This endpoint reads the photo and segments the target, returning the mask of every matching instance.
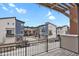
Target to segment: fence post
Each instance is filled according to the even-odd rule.
[[[48,52],[48,35],[46,35],[46,52]]]
[[[25,48],[25,56],[27,56],[27,49],[28,45],[27,44],[29,42],[25,42],[25,46],[26,44]]]
[[[25,47],[25,56],[27,56],[27,47]]]

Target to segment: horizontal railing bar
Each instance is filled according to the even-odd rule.
[[[30,41],[26,42],[28,41],[19,42],[15,43],[11,43],[5,44],[0,45],[0,48],[5,48],[10,47],[14,47],[18,45],[25,44],[23,43],[28,43],[29,42],[31,44],[36,43],[48,42],[45,40],[40,41],[34,40],[36,41]]]

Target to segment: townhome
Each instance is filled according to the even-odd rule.
[[[25,27],[24,28],[24,36],[35,36],[35,38],[38,34],[38,28],[36,27],[31,27],[27,26]]]
[[[53,24],[49,22],[47,22],[43,25],[38,26],[39,30],[39,37],[49,36],[48,37],[48,39],[56,38],[57,34],[56,36],[56,25]]]
[[[66,25],[58,27],[57,28],[57,35],[69,34],[69,27]]]
[[[17,17],[7,17],[3,18],[0,18],[0,41],[1,45],[3,43],[12,43],[17,41],[21,39],[18,38],[22,38],[22,37],[24,34],[24,22],[17,19],[15,18]]]

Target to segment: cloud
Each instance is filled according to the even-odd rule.
[[[26,9],[16,7],[16,5],[12,3],[7,4],[11,7],[15,7],[13,8],[20,14],[25,14],[26,13]]]
[[[51,20],[57,19],[53,16],[49,16],[48,19]]]
[[[0,3],[1,8],[6,11],[8,11],[8,7],[7,9],[4,4]]]
[[[6,11],[10,11],[8,12],[13,13],[14,11],[14,10],[20,14],[26,14],[27,10],[23,8],[18,8],[15,4],[11,3],[9,3],[8,6],[12,7],[14,8],[9,8],[9,9],[5,7],[7,5],[4,4],[0,4],[0,5],[2,8],[3,9]]]
[[[46,16],[48,20],[52,20],[56,19],[55,16],[54,17],[50,11],[49,11],[47,15]]]
[[[51,14],[50,10],[47,15],[48,16],[52,15]]]
[[[21,14],[25,14],[26,13],[26,9],[20,8],[15,8],[17,12]]]
[[[5,9],[3,10],[8,11],[8,8],[7,8],[3,6],[2,9]]]
[[[7,4],[11,7],[15,7],[15,4],[11,3]]]

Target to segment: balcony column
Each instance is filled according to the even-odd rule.
[[[79,4],[77,2],[76,6],[77,4],[77,13],[78,17],[77,22],[78,22],[77,26],[78,30],[77,28],[78,32],[78,54],[79,52]]]
[[[74,5],[76,6],[70,10],[70,34],[78,34],[78,18],[79,20],[78,15],[78,6]]]

